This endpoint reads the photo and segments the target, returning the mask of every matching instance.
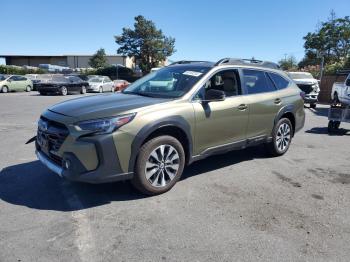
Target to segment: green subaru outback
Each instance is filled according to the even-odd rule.
[[[168,191],[180,178],[186,165],[211,155],[265,143],[268,152],[274,156],[283,155],[288,149],[295,133],[303,127],[305,119],[302,95],[300,90],[289,77],[272,63],[254,60],[223,59],[216,63],[195,61],[181,61],[149,74],[135,82],[120,93],[99,95],[75,99],[57,104],[49,108],[41,115],[35,140],[37,157],[45,165],[60,176],[70,180],[92,183],[103,183],[130,179],[133,185],[142,192],[149,195],[158,194]]]

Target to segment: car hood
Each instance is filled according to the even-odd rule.
[[[131,110],[137,111],[139,109],[144,107],[169,101],[169,99],[145,97],[137,95],[118,93],[113,94],[96,95],[80,98],[74,99],[57,104],[47,109],[50,111],[63,115],[76,118],[79,120],[83,120],[100,118],[113,116],[118,115]]]
[[[297,84],[305,85],[309,85],[318,84],[318,81],[315,79],[294,79],[294,82]]]

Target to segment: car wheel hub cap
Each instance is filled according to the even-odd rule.
[[[161,145],[154,149],[151,153],[146,163],[145,172],[146,178],[151,185],[155,187],[163,187],[167,185],[175,178],[179,168],[179,163],[180,159],[177,150],[173,146],[169,145]]]
[[[276,139],[276,143],[278,150],[283,151],[287,148],[290,142],[291,134],[291,130],[289,125],[285,123],[282,123],[278,129]]]

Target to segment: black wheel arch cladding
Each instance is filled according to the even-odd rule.
[[[192,153],[193,143],[191,133],[191,128],[189,123],[181,116],[177,115],[178,116],[173,116],[161,119],[153,122],[146,125],[138,132],[133,141],[131,147],[131,154],[129,162],[128,171],[133,172],[139,150],[145,141],[151,134],[164,127],[172,127],[181,129],[185,133],[188,144],[188,152],[184,152],[189,154],[188,159],[192,159]]]

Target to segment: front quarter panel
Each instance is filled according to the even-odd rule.
[[[113,136],[121,166],[124,172],[132,172],[138,151],[147,137],[159,128],[166,126],[176,126],[182,129],[186,134],[190,144],[190,148],[192,148],[193,137],[192,137],[194,126],[194,113],[192,105],[186,101],[182,101],[180,100],[151,106],[144,108],[138,112],[132,121],[119,129]]]

